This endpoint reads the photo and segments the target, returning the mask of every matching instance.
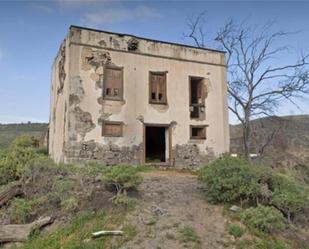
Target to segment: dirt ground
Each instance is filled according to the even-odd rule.
[[[222,216],[222,207],[209,205],[203,198],[202,191],[196,176],[186,173],[182,173],[166,171],[155,171],[153,172],[143,173],[143,182],[139,188],[139,193],[137,205],[135,211],[129,214],[126,221],[137,228],[137,235],[127,244],[122,249],[164,249],[197,248],[206,249],[235,248],[233,237],[228,234],[226,230],[227,219]],[[186,227],[190,227],[198,235],[192,239],[185,238],[181,232]]]

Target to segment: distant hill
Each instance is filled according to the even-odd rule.
[[[15,138],[21,135],[28,134],[33,136],[38,139],[40,139],[44,134],[49,124],[45,123],[26,123],[24,124],[0,124],[0,150],[3,149],[7,148]]]
[[[292,171],[298,170],[298,174],[303,174],[303,175],[309,183],[309,115],[297,115],[299,116],[270,117],[253,120],[251,124],[252,134],[251,133],[252,141],[250,148],[250,153],[262,154],[262,157],[259,158],[260,162],[285,170]],[[241,125],[230,125],[230,132],[231,139],[230,144],[230,149],[231,153],[241,154],[243,150],[242,145],[242,130]]]
[[[272,117],[257,119],[252,121],[252,143],[250,147],[250,152],[260,154],[263,149],[263,145],[267,144],[267,139],[273,134],[272,138],[268,145],[264,149],[263,153],[264,157],[271,157],[275,161],[280,163],[283,162],[288,165],[301,164],[309,164],[309,115],[300,115],[296,116]],[[0,150],[8,147],[15,137],[25,134],[29,134],[34,136],[37,138],[41,138],[48,127],[48,123],[27,123],[23,124],[0,124]],[[241,125],[231,125],[230,128],[231,144],[230,149],[231,153],[242,154],[242,140]]]

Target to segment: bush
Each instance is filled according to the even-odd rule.
[[[298,184],[294,180],[287,176],[282,174],[276,174],[273,178],[273,194],[272,198],[271,203],[272,204],[286,215],[290,222],[293,216],[303,210],[308,202],[306,197],[305,190],[303,190],[301,186],[297,185]]]
[[[289,247],[285,242],[275,239],[264,239],[257,243],[254,247],[256,249],[289,249]]]
[[[260,205],[256,206],[258,207],[253,207],[246,210],[241,214],[241,219],[244,224],[252,231],[256,231],[264,233],[270,233],[277,229],[279,230],[284,228],[285,226],[285,220],[281,212],[276,209],[272,207],[268,207]]]
[[[142,177],[138,175],[138,170],[132,166],[111,166],[105,170],[105,172],[103,176],[103,181],[106,186],[114,191],[116,191],[117,195],[124,194],[126,194],[127,189],[128,190],[133,190],[137,188],[140,183],[141,185],[142,179]]]
[[[228,230],[230,235],[232,235],[236,238],[240,238],[243,234],[244,233],[243,229],[239,226],[235,224],[231,224],[230,226],[229,224]]]
[[[260,195],[261,189],[259,182],[261,177],[261,172],[244,160],[239,159],[228,156],[224,156],[221,158],[216,160],[208,166],[201,169],[199,176],[200,180],[206,185],[207,189],[207,194],[208,200],[212,202],[217,203],[223,202],[223,203],[239,201],[246,200],[255,200]]]
[[[21,176],[28,162],[38,156],[35,149],[37,142],[32,136],[25,135],[17,138],[14,140],[9,148],[1,154],[0,161],[0,184],[5,184],[11,181],[18,180]]]

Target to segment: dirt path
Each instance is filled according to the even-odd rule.
[[[136,210],[128,216],[127,222],[137,228],[137,235],[122,249],[178,249],[182,248],[199,249],[209,249],[234,248],[232,239],[226,230],[226,224],[227,220],[222,216],[222,208],[217,206],[211,206],[203,199],[200,186],[196,176],[190,174],[166,171],[154,171],[156,172],[143,173],[144,180],[139,189],[140,194]],[[184,237],[181,232],[184,227],[195,232],[197,236]]]

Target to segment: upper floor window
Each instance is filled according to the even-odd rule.
[[[191,119],[198,119],[202,117],[205,111],[205,99],[207,95],[207,91],[206,87],[204,83],[204,78],[200,77],[196,77],[190,76],[189,79],[190,100],[190,115]]]
[[[117,67],[109,65],[105,67],[104,72],[104,78],[103,97],[104,99],[113,100],[123,100],[123,67]]]
[[[166,81],[166,76],[167,72],[150,72],[149,77],[149,103],[156,104],[167,104],[167,100]]]

